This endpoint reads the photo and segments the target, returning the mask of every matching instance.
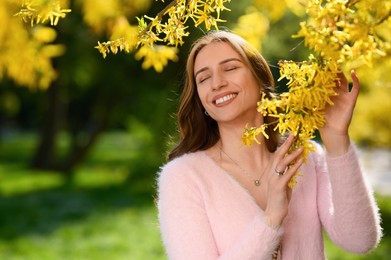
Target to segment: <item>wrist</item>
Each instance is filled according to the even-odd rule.
[[[265,224],[271,228],[275,230],[278,230],[281,226],[284,218],[282,218],[278,216],[272,216],[265,211]]]
[[[265,221],[266,225],[273,229],[273,230],[277,230],[281,227],[281,223],[275,223],[271,220],[267,218]]]
[[[321,138],[326,151],[327,155],[331,157],[336,157],[344,154],[348,152],[350,145],[350,138],[348,134],[334,135],[322,135],[321,133]]]

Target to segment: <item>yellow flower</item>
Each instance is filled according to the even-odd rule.
[[[262,14],[257,10],[252,8],[247,10],[246,14],[239,17],[237,25],[233,30],[233,31],[245,39],[257,49],[261,51],[263,37],[264,39],[269,29],[269,20]],[[257,24],[257,27],[252,25]]]
[[[298,173],[297,173],[295,174],[294,174],[290,180],[289,179],[288,186],[291,190],[292,189],[296,187],[298,183],[297,177],[299,177],[303,175]]]
[[[151,67],[152,67],[158,72],[162,72],[164,66],[167,64],[168,60],[176,61],[178,58],[176,52],[177,54],[177,49],[173,47],[162,46],[158,45],[151,46],[147,45],[144,45],[139,49],[135,55],[135,58],[139,60],[144,59],[142,66],[143,69],[147,69]]]
[[[38,1],[24,1],[22,4],[22,8],[19,12],[14,15],[19,16],[25,21],[30,21],[31,25],[42,23],[49,21],[51,25],[57,25],[60,18],[65,18],[67,13],[72,11],[69,9],[62,9],[61,6],[60,1],[47,1],[42,0]]]
[[[135,27],[129,25],[126,19],[120,15],[115,19],[117,13],[121,13],[116,1],[112,2],[111,9],[99,4],[97,10],[99,14],[96,18],[93,14],[87,17],[90,24],[94,24],[98,31],[102,30],[102,21],[110,19],[115,21],[110,24],[114,24],[110,30],[112,31],[111,40],[103,43],[99,42],[95,48],[105,57],[109,53],[115,54],[119,51],[124,51],[129,52],[139,48],[135,55],[136,59],[144,59],[142,66],[145,69],[152,67],[160,73],[169,60],[175,61],[178,59],[176,48],[165,47],[156,45],[157,42],[165,43],[176,47],[184,43],[183,38],[189,35],[188,28],[185,24],[190,19],[194,21],[195,27],[204,24],[208,31],[213,27],[218,31],[218,23],[225,21],[219,18],[222,10],[230,10],[223,5],[231,0],[219,0],[203,1],[193,0],[189,1],[181,0],[177,1],[172,1],[160,12],[155,17],[144,16],[137,18],[138,22],[137,33],[135,33]],[[94,9],[94,1],[91,0],[85,1],[84,9]],[[100,17],[104,17],[101,19],[95,19]]]
[[[250,127],[250,129],[247,125],[245,128],[241,139],[243,144],[247,146],[251,146],[252,145],[254,141],[259,144],[261,144],[260,143],[256,137],[260,132],[264,133],[265,128],[263,126],[259,127]]]
[[[174,20],[170,19],[168,22],[168,24],[163,31],[166,35],[164,39],[164,41],[168,42],[168,44],[177,46],[179,44],[181,45],[185,42],[181,39],[185,36],[189,36],[189,32],[185,32],[188,27],[184,26],[182,22],[178,20]]]
[[[111,52],[114,54],[115,54],[119,51],[117,50],[123,51],[124,49],[127,53],[128,52],[136,46],[131,46],[129,45],[129,41],[127,41],[123,38],[122,38],[111,41],[109,41],[101,43],[98,40],[98,46],[95,46],[95,48],[103,55],[103,59],[104,58],[108,55],[106,54]]]

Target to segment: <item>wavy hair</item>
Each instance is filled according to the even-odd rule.
[[[168,155],[168,159],[171,160],[184,154],[201,150],[205,150],[211,147],[219,141],[220,137],[218,126],[216,121],[204,113],[204,109],[198,94],[194,74],[194,63],[198,54],[203,47],[213,42],[225,42],[231,45],[232,48],[239,53],[257,81],[261,88],[268,98],[274,98],[274,79],[267,63],[259,51],[238,35],[225,31],[213,31],[198,39],[192,46],[187,60],[185,78],[177,115],[177,121],[179,133],[179,142]],[[265,139],[266,144],[269,151],[274,152],[278,144],[278,136],[277,132],[273,131],[274,126],[272,125],[266,129],[269,139]],[[270,124],[274,119],[267,116],[264,119],[264,123]]]

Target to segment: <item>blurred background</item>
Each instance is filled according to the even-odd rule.
[[[205,28],[189,26],[190,35],[180,49],[178,61],[169,63],[162,73],[140,68],[142,61],[136,60],[132,54],[120,53],[105,58],[94,48],[98,42],[107,40],[111,21],[120,13],[125,13],[131,23],[137,23],[135,16],[155,16],[165,5],[154,0],[68,1],[71,12],[54,27],[38,25],[33,27],[13,15],[20,10],[20,1],[6,0],[0,3],[0,130],[0,259],[166,259],[160,238],[154,201],[156,196],[156,178],[167,152],[177,137],[175,115],[183,76],[185,59],[192,41],[204,33]],[[344,252],[326,241],[328,259],[389,259],[391,252],[391,174],[391,92],[390,59],[383,59],[372,67],[358,70],[362,88],[350,133],[359,148],[368,181],[373,185],[380,207],[385,235],[380,246],[369,255],[359,256]],[[304,13],[302,6],[285,1],[246,1],[233,1],[226,5],[232,10],[222,12],[222,18],[228,20],[220,28],[234,29],[238,33],[252,35],[253,43],[267,59],[277,80],[279,76],[277,62],[282,59],[300,61],[305,60],[309,53],[301,43],[301,39],[294,39],[290,36],[298,32]],[[278,82],[279,87],[283,89],[283,82]]]

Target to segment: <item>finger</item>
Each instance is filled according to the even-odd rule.
[[[287,155],[284,159],[277,163],[274,169],[275,174],[279,176],[283,175],[298,162],[301,158],[300,158],[304,150],[301,146],[300,148],[295,151],[291,154]]]
[[[293,177],[302,165],[303,163],[303,158],[301,158],[298,160],[290,167],[288,169],[284,175],[279,177],[282,177],[284,183],[287,184],[288,184],[289,180]]]
[[[300,157],[304,150],[304,148],[303,147],[299,147],[299,148],[291,153],[286,155],[280,162],[281,166],[288,166],[292,164]]]
[[[290,202],[292,195],[293,190],[292,189],[288,189],[287,194],[288,202]]]
[[[274,179],[274,187],[279,187],[279,189],[282,189],[286,191],[289,191],[288,184],[289,182],[292,178],[297,172],[303,163],[303,158],[300,158],[296,163],[289,168],[287,172],[283,175],[278,176],[276,175]]]
[[[354,70],[352,70],[351,73],[352,80],[353,82],[353,86],[351,92],[353,94],[357,96],[358,96],[358,94],[360,90],[360,83],[358,78]]]
[[[338,81],[339,85],[338,88],[342,91],[348,92],[349,90],[348,81],[344,73],[341,72],[337,74],[338,76]]]
[[[293,142],[295,137],[293,133],[290,133],[290,134],[286,140],[284,142],[278,149],[276,152],[278,159],[282,159],[289,150]]]

